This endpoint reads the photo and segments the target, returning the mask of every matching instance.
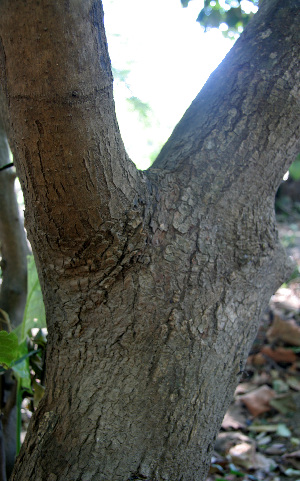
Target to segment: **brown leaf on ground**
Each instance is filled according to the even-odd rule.
[[[254,440],[251,438],[240,432],[223,432],[218,434],[217,439],[215,445],[215,450],[223,455],[226,455],[232,447],[237,445],[247,443],[251,445],[254,444]]]
[[[271,400],[270,401],[270,405],[276,409],[279,412],[284,415],[286,415],[297,411],[297,406],[294,399],[294,395],[292,393],[288,393],[288,394],[279,395],[275,398]]]
[[[270,372],[265,371],[261,371],[253,374],[251,381],[257,386],[254,387],[258,387],[265,384],[270,385],[272,381],[272,376],[270,373]]]
[[[296,346],[300,346],[300,328],[294,319],[288,320],[283,320],[280,316],[276,315],[271,325],[266,334],[267,338],[270,343],[281,341],[289,345]]]
[[[222,424],[222,428],[225,429],[231,429],[229,428],[236,429],[245,428],[246,426],[246,417],[244,413],[243,414],[243,409],[241,405],[237,402],[230,406],[225,415]]]
[[[230,448],[229,453],[233,462],[237,465],[247,469],[258,469],[268,472],[272,470],[276,467],[276,463],[272,459],[265,456],[261,454],[256,452],[255,446],[247,443],[243,443]]]
[[[230,448],[229,453],[234,464],[243,467],[247,469],[251,469],[255,465],[255,461],[256,451],[254,444],[250,444],[245,442],[240,444],[239,444]]]
[[[283,456],[285,458],[299,458],[300,460],[300,450],[296,451],[293,452],[289,453],[288,453]]]
[[[257,416],[270,410],[271,408],[269,403],[272,398],[273,400],[275,393],[268,385],[264,385],[240,397],[240,399],[246,406],[249,411],[253,416]]]
[[[296,470],[298,471],[298,476],[300,475],[300,461],[298,457],[289,457],[285,456],[284,458],[283,456],[283,461],[285,466],[291,466]],[[297,481],[300,479],[298,478],[297,480]],[[294,474],[296,474],[295,472]]]
[[[275,443],[273,444],[267,448],[266,447],[265,453],[269,455],[281,455],[286,451],[286,447],[284,444],[280,443]]]
[[[235,397],[221,427],[229,431],[219,433],[212,460],[213,469],[206,481],[215,481],[224,480],[233,481],[253,479],[262,481],[279,481],[284,478],[300,481],[300,351],[297,355],[293,350],[297,352],[300,318],[300,277],[285,288],[281,288],[273,297],[264,316],[245,368],[245,372],[235,393]],[[300,273],[300,219],[297,232],[298,250],[298,267]],[[233,469],[234,465],[245,475],[236,474]],[[276,350],[267,344],[275,341]],[[265,412],[257,420],[253,420],[253,416],[257,416]],[[290,346],[283,350],[282,345]],[[241,403],[245,404],[240,412]],[[240,431],[234,432],[237,427]]]
[[[271,305],[278,307],[278,305],[281,309],[285,309],[289,311],[298,311],[300,308],[300,299],[299,295],[297,295],[291,287],[281,287],[274,295],[271,299]]]
[[[300,391],[300,377],[291,376],[287,376],[286,378],[286,382],[289,386],[291,388],[296,391]]]
[[[262,353],[256,353],[258,354],[250,355],[248,358],[247,364],[251,365],[255,367],[260,367],[265,365],[266,364],[266,360],[265,355],[264,357]]]
[[[261,348],[261,353],[267,356],[277,362],[281,362],[292,363],[296,361],[297,357],[296,353],[289,349],[288,349],[281,347],[277,347],[276,349],[272,349],[272,347],[267,345],[266,345]]]
[[[237,387],[235,391],[235,397],[253,390],[257,388],[257,384],[252,382],[241,382]]]

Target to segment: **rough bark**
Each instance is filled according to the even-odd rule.
[[[78,1],[1,0],[0,9],[0,33],[3,71],[2,94],[7,106],[7,124],[25,197],[27,229],[36,257],[46,305],[48,329],[47,391],[34,417],[11,480],[84,481],[127,481],[137,474],[153,481],[203,481],[206,475],[214,439],[238,381],[262,313],[271,294],[286,277],[287,263],[278,241],[274,218],[274,195],[283,173],[299,148],[299,11],[296,0],[267,2],[190,107],[149,172],[138,172],[126,155],[116,123],[112,92],[112,81],[103,25],[101,3],[92,0]]]
[[[12,326],[7,325],[4,321],[4,317],[0,315],[0,329],[8,330],[17,326],[22,322],[27,292],[27,261],[26,257],[29,252],[24,228],[23,221],[20,216],[14,186],[16,175],[14,169],[10,168],[0,171],[0,242],[2,277],[2,282],[0,290],[0,308],[8,314]],[[3,430],[0,428],[2,448],[0,454],[1,467],[0,474],[0,481],[6,481],[6,474],[10,476],[15,461],[16,449],[16,409],[15,405],[16,389],[16,382],[11,376],[11,372],[6,372],[0,379],[0,407],[2,416],[0,421],[3,425]],[[0,167],[10,164],[9,148],[5,132],[0,123]]]

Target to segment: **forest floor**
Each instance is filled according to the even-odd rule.
[[[279,223],[279,235],[284,246],[295,263],[295,271],[290,281],[279,289],[271,299],[246,365],[245,372],[235,392],[234,399],[225,417],[215,445],[208,481],[300,481],[300,221],[299,214]]]

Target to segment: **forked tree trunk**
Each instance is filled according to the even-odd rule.
[[[27,228],[35,252],[46,305],[48,324],[47,391],[34,417],[11,479],[15,481],[127,481],[135,475],[154,481],[203,481],[206,475],[214,439],[238,381],[262,313],[272,293],[287,276],[286,259],[278,243],[273,207],[276,188],[299,148],[299,11],[296,0],[264,2],[258,14],[190,107],[149,172],[138,172],[126,156],[115,119],[110,66],[102,20],[102,6],[98,1],[2,0],[0,6],[2,97],[6,107],[6,123],[25,195]]]

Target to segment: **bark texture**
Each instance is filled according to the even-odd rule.
[[[297,0],[264,2],[258,14],[186,113],[149,172],[138,172],[126,156],[115,118],[110,67],[104,31],[101,2],[91,0],[45,1],[2,0],[0,7],[0,57],[5,75],[1,78],[2,97],[7,109],[7,126],[25,196],[27,230],[34,249],[45,299],[49,334],[46,393],[34,417],[11,479],[15,481],[127,481],[138,475],[152,481],[205,481],[215,436],[238,381],[262,313],[272,293],[285,278],[288,264],[278,241],[274,218],[274,195],[282,177],[299,148],[299,10]]]

